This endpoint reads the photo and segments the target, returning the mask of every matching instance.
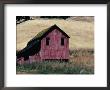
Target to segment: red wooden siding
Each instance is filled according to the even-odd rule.
[[[50,33],[44,38],[41,40],[41,49],[40,53],[41,59],[69,59],[69,38],[68,38],[62,34],[59,30],[56,29],[54,30]],[[49,45],[46,45],[46,37],[49,37],[50,38],[49,43]],[[62,36],[64,39],[64,44],[62,47],[61,43],[61,40]]]
[[[28,65],[29,61],[29,58],[28,60],[24,60],[24,57],[20,57],[22,58],[18,58],[20,59],[16,62],[19,64],[26,64],[27,63]]]
[[[41,61],[41,57],[40,57],[39,53],[32,56],[29,56],[30,63],[37,62]]]

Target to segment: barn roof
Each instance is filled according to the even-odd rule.
[[[46,36],[47,35],[49,35],[47,34],[55,29],[57,29],[62,33],[68,38],[71,38],[62,30],[55,24],[54,25],[48,28],[43,30],[40,32],[32,39],[28,42],[28,45],[32,43],[32,42],[36,40],[40,40]]]

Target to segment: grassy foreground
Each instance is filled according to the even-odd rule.
[[[81,65],[80,66],[75,64],[76,63],[71,62],[65,63],[67,62],[60,63],[62,62],[43,62],[39,63],[34,63],[30,65],[26,64],[28,65],[25,65],[17,66],[17,74],[93,74],[94,72],[93,68]]]
[[[66,62],[52,61],[37,62],[35,63],[22,65],[18,65],[16,68],[17,72],[17,74],[94,74],[94,59],[93,50],[89,49],[91,50],[83,50],[79,49],[81,50],[73,50],[75,51],[71,50],[70,53],[70,58],[69,62]]]

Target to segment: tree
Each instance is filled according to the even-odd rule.
[[[39,18],[51,18],[49,19],[53,18],[62,19],[66,19],[70,17],[71,16],[42,16]]]

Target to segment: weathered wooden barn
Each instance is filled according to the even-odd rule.
[[[69,39],[70,37],[62,30],[56,25],[54,25],[40,32],[32,39],[27,43],[27,46],[16,54],[17,56],[17,63],[21,64],[28,63],[36,62],[46,60],[61,60],[68,61],[69,57]]]

